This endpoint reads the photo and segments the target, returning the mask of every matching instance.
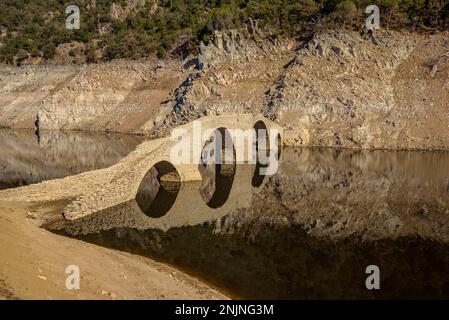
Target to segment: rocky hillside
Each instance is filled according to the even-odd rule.
[[[116,61],[111,63],[77,66],[26,66],[18,68],[12,68],[8,67],[0,69],[0,126],[18,128],[32,128],[38,113],[40,118],[41,129],[67,129],[109,131],[130,132],[135,133],[146,127],[146,122],[150,121],[157,114],[160,104],[169,97],[170,92],[184,79],[183,71],[176,65],[170,62],[146,61],[147,62]]]
[[[306,42],[298,42],[288,39],[264,40],[256,36],[250,37],[237,31],[215,32],[213,40],[200,46],[200,53],[183,61],[176,60],[119,61],[100,64],[77,66],[30,66],[18,68],[2,67],[0,71],[0,127],[32,127],[38,112],[42,127],[50,129],[74,129],[144,133],[154,137],[167,135],[173,127],[206,115],[233,112],[263,113],[286,128],[286,144],[293,146],[307,145],[359,148],[449,149],[449,83],[449,44],[447,33],[425,36],[415,34],[379,31],[373,35],[350,32],[319,32]]]
[[[298,50],[296,55],[268,97],[267,113],[292,131],[290,144],[320,145],[371,148],[447,148],[449,142],[448,113],[447,103],[449,99],[447,88],[449,43],[445,37],[440,36],[424,38],[390,33],[382,33],[373,38],[356,34],[334,33],[330,34],[319,34]]]
[[[294,146],[304,145],[364,148],[447,149],[449,145],[448,106],[449,41],[446,34],[427,36],[389,32],[378,32],[374,35],[342,32],[316,33],[311,40],[295,46],[291,43],[273,42],[255,43],[240,45],[238,38],[230,34],[203,48],[199,58],[200,70],[193,72],[184,84],[176,90],[167,119],[159,126],[163,129],[208,114],[216,114],[236,110],[256,113],[260,111],[286,128],[286,144]]]

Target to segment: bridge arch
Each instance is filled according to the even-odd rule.
[[[267,152],[271,151],[270,150],[270,139],[269,130],[267,126],[264,121],[260,120],[258,120],[253,126],[253,130],[255,130],[255,148],[257,156],[259,156],[259,152],[265,151],[260,149],[266,149]]]
[[[136,194],[135,199],[139,207],[144,214],[152,218],[159,218],[167,214],[170,210],[175,202],[180,190],[181,182],[181,178],[175,167],[169,161],[160,161],[151,167],[143,178]]]
[[[236,151],[232,136],[227,128],[221,127],[216,129],[206,141],[201,152],[200,163],[198,167],[202,180],[202,184],[199,190],[204,201],[209,208],[216,209],[222,207],[228,199],[233,185],[236,171]]]
[[[251,182],[253,187],[260,188],[263,184],[265,180],[266,176],[260,174],[261,169],[268,165],[262,163],[259,159],[263,156],[268,158],[270,154],[270,138],[267,127],[264,121],[259,120],[254,124],[253,129],[255,132],[255,139],[253,148],[255,152],[255,157],[256,163],[253,176]]]

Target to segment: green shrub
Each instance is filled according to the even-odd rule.
[[[56,54],[56,46],[51,42],[50,42],[42,48],[43,52],[43,57],[48,60],[53,58]]]
[[[27,51],[23,49],[19,49],[15,57],[15,62],[16,60],[17,65],[21,65],[29,56]]]
[[[31,52],[31,57],[35,58],[37,57],[41,57],[41,51],[40,53],[39,49],[35,48],[33,48]]]

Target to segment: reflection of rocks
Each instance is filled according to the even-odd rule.
[[[173,215],[149,221],[137,214],[133,203],[122,204],[114,210],[105,211],[76,221],[69,221],[59,227],[88,241],[149,256],[186,270],[239,297],[248,298],[410,298],[449,297],[449,260],[448,251],[449,231],[449,170],[448,153],[399,152],[302,149],[288,149],[283,151],[278,175],[268,178],[261,190],[244,193],[245,185],[250,185],[254,167],[239,178],[239,166],[227,206],[222,211],[196,207],[191,202],[201,200],[199,193],[200,183],[183,186]],[[369,292],[364,286],[366,265],[376,264],[381,268],[381,291]]]
[[[0,134],[0,189],[37,183],[42,181],[60,178],[84,172],[108,167],[117,162],[133,150],[142,141],[134,136],[115,134],[96,134],[76,132],[40,131],[41,138],[39,145],[32,130],[15,130],[1,129]]]
[[[204,201],[204,202],[208,203],[212,198],[213,195],[216,190],[215,186],[216,178],[216,165],[214,164],[206,165],[208,164],[200,164],[198,167],[199,170],[202,178],[202,184],[200,189],[200,193]]]
[[[227,164],[220,165],[218,166],[214,164],[206,166],[200,165],[199,168],[202,178],[202,184],[200,190],[201,195],[205,203],[209,203],[214,200],[214,196],[217,196],[217,192],[221,194],[226,197],[228,196],[228,192],[232,185],[233,181],[233,177],[235,173],[236,167],[235,165]]]
[[[226,208],[227,212],[220,213],[224,218],[215,232],[226,235],[244,225],[253,225],[253,230],[257,234],[257,225],[271,224],[282,227],[300,224],[311,236],[339,239],[358,236],[364,240],[372,240],[402,236],[421,236],[449,242],[449,235],[446,231],[449,224],[449,170],[448,153],[438,153],[366,151],[303,149],[287,149],[283,151],[279,170],[277,175],[265,178],[266,183],[260,191],[250,188],[255,167],[238,165],[231,190],[230,202],[236,202]],[[214,210],[206,210],[201,192],[204,187],[204,181],[181,187],[181,194],[175,210],[178,214],[196,207],[194,202],[202,202],[204,211],[210,211],[206,218],[198,223],[214,220]],[[201,210],[186,212],[191,218],[202,215]],[[154,221],[138,228],[158,228]],[[230,171],[223,165],[224,176],[233,176]],[[132,227],[120,222],[115,227]],[[211,175],[210,180],[215,189],[215,177]],[[167,228],[183,225],[177,222]],[[225,189],[219,188],[217,193],[224,193]]]
[[[279,173],[253,201],[254,211],[264,215],[266,211],[284,217],[288,223],[301,224],[312,235],[320,237],[344,238],[351,236],[359,236],[365,239],[376,239],[409,235],[418,235],[445,241],[449,241],[449,235],[446,231],[449,225],[449,195],[444,181],[449,175],[448,153],[392,152],[384,152],[380,151],[366,152],[338,150],[322,150],[300,149],[284,153]]]
[[[117,228],[132,228],[141,230],[152,229],[168,230],[172,228],[187,226],[192,226],[215,220],[225,216],[234,211],[243,208],[250,208],[251,204],[252,193],[260,191],[251,187],[251,178],[255,167],[246,165],[231,166],[232,170],[224,170],[225,175],[218,184],[218,192],[213,194],[211,199],[207,204],[203,199],[200,191],[202,186],[202,181],[193,181],[181,183],[176,183],[162,180],[160,190],[169,193],[173,196],[165,199],[158,194],[150,205],[154,207],[149,214],[142,209],[135,200],[122,203],[113,207],[98,211],[88,216],[71,221],[67,220],[46,226],[52,229],[63,229],[72,235],[84,234]]]
[[[151,257],[187,271],[208,282],[231,293],[234,297],[254,299],[283,299],[390,298],[449,298],[449,283],[447,276],[449,270],[448,245],[431,240],[417,237],[404,237],[362,242],[352,238],[331,241],[309,235],[300,225],[278,226],[265,223],[258,226],[256,232],[252,224],[237,225],[232,235],[213,235],[213,224],[207,224],[182,228],[174,228],[165,233],[153,230],[139,231],[128,229],[119,229],[80,237],[80,239],[96,243],[101,245]],[[381,268],[381,290],[370,291],[365,289],[365,268],[373,263]]]
[[[158,179],[158,172],[156,168],[152,167],[143,179],[136,196],[136,200],[143,212],[147,212],[149,209],[159,190],[160,186]]]
[[[167,162],[161,162],[150,168],[150,169],[143,179],[139,187],[135,200],[141,211],[146,215],[153,218],[158,218],[162,217],[169,212],[176,200],[181,187],[181,180],[179,174],[174,167]]]
[[[217,208],[221,206],[223,201],[224,201],[228,198],[230,189],[232,186],[236,168],[235,165],[235,149],[228,131],[220,129],[215,131],[213,135],[205,144],[205,146],[202,151],[201,162],[198,167],[202,180],[202,185],[200,189],[200,192],[204,202],[213,207]],[[223,200],[219,201],[220,196]]]

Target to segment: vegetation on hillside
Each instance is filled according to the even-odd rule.
[[[191,50],[201,41],[209,39],[214,30],[244,27],[250,18],[258,22],[259,27],[272,36],[304,36],[319,28],[349,28],[360,29],[364,24],[365,15],[364,10],[369,4],[376,4],[380,7],[382,27],[392,29],[407,29],[423,31],[433,31],[449,27],[449,0],[253,0],[157,0],[157,11],[150,15],[154,0],[146,0],[145,8],[131,12],[125,19],[114,19],[109,12],[113,2],[125,7],[128,0],[0,0],[0,32],[2,33],[0,53],[0,61],[12,63],[31,57],[42,57],[49,60],[55,56],[58,45],[75,41],[86,44],[85,53],[88,61],[107,60],[118,58],[129,58],[134,59],[155,54],[161,57],[178,45],[183,44],[185,49]],[[81,29],[72,31],[65,28],[65,7],[70,4],[77,4],[81,10]]]

